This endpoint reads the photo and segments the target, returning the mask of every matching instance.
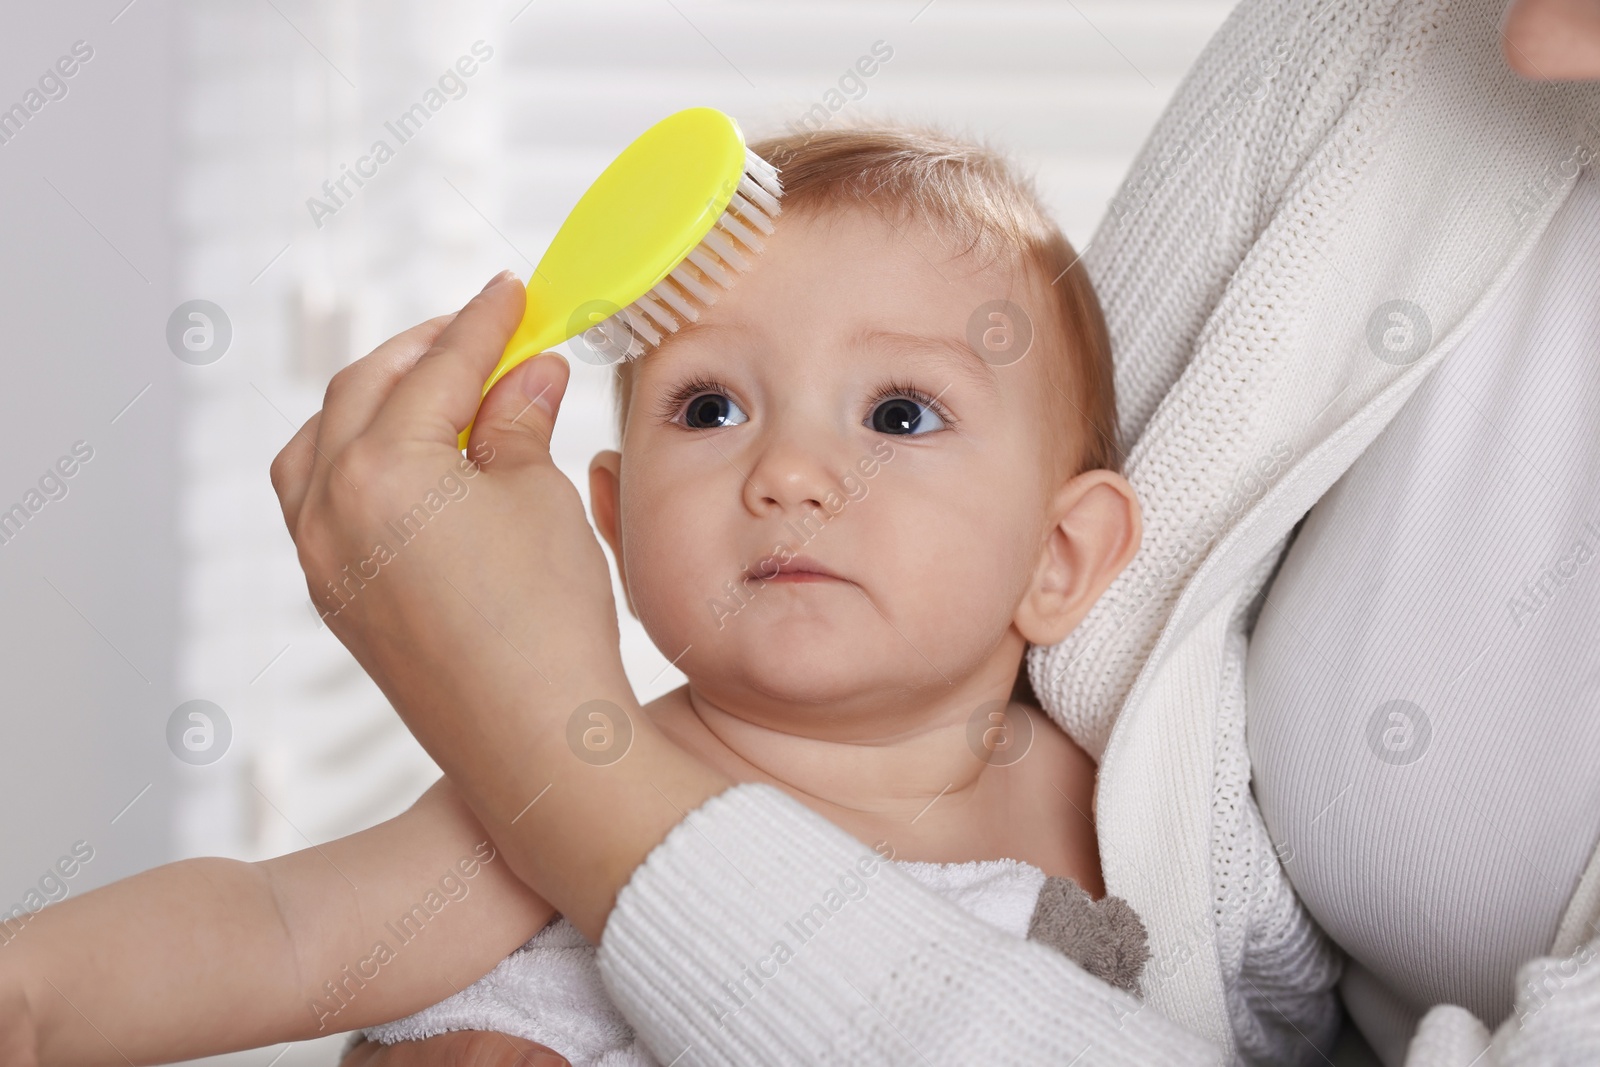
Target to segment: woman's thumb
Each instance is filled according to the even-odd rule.
[[[557,413],[570,377],[570,365],[556,352],[545,352],[518,365],[492,387],[480,407],[469,444],[468,456],[477,456],[483,443],[489,446],[487,450],[495,465],[547,458]]]

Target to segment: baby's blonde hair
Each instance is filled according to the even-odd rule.
[[[961,253],[974,253],[984,264],[998,256],[1012,256],[1035,275],[1051,298],[1042,315],[1025,305],[1036,330],[1032,353],[1046,360],[1045,374],[1060,402],[1052,404],[1059,418],[1042,430],[1056,446],[1055,456],[1075,456],[1074,472],[1095,469],[1120,470],[1120,453],[1109,336],[1100,307],[1083,263],[1042,205],[1033,186],[995,152],[930,129],[902,126],[867,125],[777,136],[753,142],[748,147],[781,171],[784,212],[826,210],[859,204],[890,212],[896,226],[908,220],[924,220],[937,233],[950,236]],[[625,360],[616,365],[619,440],[626,427],[633,383],[633,365]]]

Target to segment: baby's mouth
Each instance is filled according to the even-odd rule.
[[[783,562],[769,557],[748,568],[748,573],[764,583],[783,584],[798,584],[828,582],[844,582],[849,581],[814,559],[797,555]]]

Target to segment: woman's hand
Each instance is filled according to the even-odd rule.
[[[525,1039],[497,1033],[458,1030],[423,1040],[386,1045],[365,1041],[355,1046],[341,1062],[339,1067],[571,1067],[568,1060],[546,1047]]]
[[[573,485],[552,463],[548,446],[570,368],[550,353],[526,362],[496,384],[479,408],[480,391],[523,313],[524,289],[509,272],[494,279],[454,317],[436,319],[398,335],[333,378],[324,405],[275,459],[271,474],[313,598],[331,628],[381,688],[412,732],[450,777],[518,875],[597,944],[617,891],[656,843],[691,809],[732,783],[674,746],[642,715],[621,666],[617,619],[608,566]],[[597,762],[568,742],[570,722],[587,723],[597,701],[632,734],[625,758]],[[477,417],[464,461],[456,434]]]
[[[272,479],[319,614],[383,689],[428,750],[446,749],[454,715],[408,715],[417,706],[451,707],[467,696],[503,708],[520,694],[542,692],[576,676],[594,686],[623,685],[616,616],[606,560],[584,516],[578,491],[550,460],[548,440],[569,373],[564,359],[548,354],[525,363],[503,380],[483,405],[464,460],[456,445],[458,429],[473,418],[482,384],[523,312],[523,288],[509,272],[496,278],[455,317],[436,319],[400,334],[333,378],[322,408],[283,449],[272,466]],[[470,690],[450,683],[471,679]]]

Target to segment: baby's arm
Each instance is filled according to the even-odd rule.
[[[496,855],[479,823],[443,778],[405,813],[374,828],[310,849],[254,864],[211,857],[169,864],[40,911],[0,953],[0,1002],[19,988],[26,998],[42,1065],[164,1062],[343,1031],[400,1017],[441,1000],[485,973],[547,923],[554,910],[525,886]]]

